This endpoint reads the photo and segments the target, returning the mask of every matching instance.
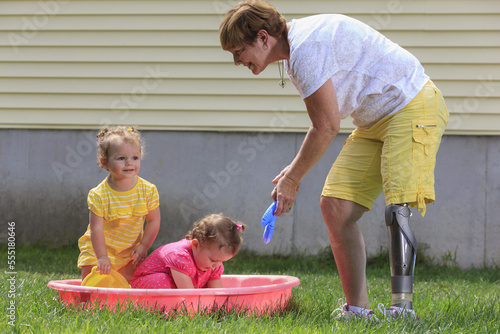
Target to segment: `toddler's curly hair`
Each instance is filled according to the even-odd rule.
[[[101,158],[108,161],[109,153],[110,148],[112,144],[117,143],[124,141],[130,143],[135,144],[139,147],[141,154],[141,158],[143,158],[145,151],[145,144],[142,138],[140,133],[135,126],[119,126],[115,128],[103,127],[97,136],[97,163],[99,167],[104,168],[101,162]]]
[[[197,239],[202,245],[207,244],[212,244],[216,245],[220,248],[224,248],[231,254],[236,254],[239,247],[243,242],[242,233],[245,230],[246,226],[240,222],[237,223],[220,213],[221,214],[210,214],[204,217],[194,224],[192,229],[186,234],[185,238],[189,240]]]

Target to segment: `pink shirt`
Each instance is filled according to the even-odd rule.
[[[150,254],[142,264],[137,268],[131,281],[132,287],[135,287],[133,282],[144,276],[151,275],[159,273],[166,274],[171,282],[172,288],[176,288],[171,273],[171,269],[178,271],[191,277],[194,288],[206,288],[208,281],[213,280],[220,279],[224,269],[222,263],[218,268],[211,270],[203,271],[197,268],[195,264],[192,249],[191,240],[183,239],[177,242],[170,243],[160,247]]]

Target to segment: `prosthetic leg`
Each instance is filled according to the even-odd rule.
[[[417,250],[417,242],[408,224],[411,213],[408,203],[403,205],[387,205],[385,213],[386,224],[388,228],[389,240],[390,245],[389,250],[391,273],[392,297],[392,305],[404,309],[409,310],[413,309],[412,301],[413,283],[414,270]]]

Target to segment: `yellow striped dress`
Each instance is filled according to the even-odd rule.
[[[89,210],[98,216],[104,218],[104,233],[108,255],[112,264],[113,269],[117,270],[124,266],[131,260],[130,256],[132,251],[140,242],[142,238],[144,221],[147,214],[159,206],[159,195],[156,186],[139,177],[137,183],[133,189],[125,192],[119,192],[112,189],[108,184],[106,179],[90,191],[88,197],[88,204]],[[78,243],[81,252],[78,261],[78,267],[90,265],[97,265],[97,260],[92,245],[90,234],[90,223],[86,232],[80,239]]]

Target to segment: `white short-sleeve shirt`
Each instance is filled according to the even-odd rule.
[[[410,53],[369,26],[355,19],[339,14],[321,14],[291,21],[291,25],[288,35],[290,46],[290,58],[286,63],[288,76],[304,100],[331,78],[336,91],[340,116],[342,118],[352,117],[354,125],[361,128],[369,128],[383,118],[400,110],[415,97],[429,79],[419,61]]]

